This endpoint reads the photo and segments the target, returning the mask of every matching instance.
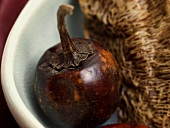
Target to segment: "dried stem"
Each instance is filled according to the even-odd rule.
[[[56,51],[56,53],[52,56],[50,61],[49,63],[55,68],[60,70],[64,68],[69,68],[70,66],[74,67],[78,66],[80,62],[88,58],[89,55],[93,53],[93,51],[91,47],[90,47],[88,43],[85,43],[85,41],[81,42],[73,41],[70,37],[66,27],[66,24],[65,19],[66,15],[71,14],[72,14],[74,7],[70,5],[64,4],[60,6],[58,12],[57,11],[58,28],[60,35],[61,42],[62,48],[63,51]],[[81,43],[81,45],[75,45],[79,43]]]
[[[65,18],[67,14],[72,14],[74,7],[70,5],[63,5],[61,6],[60,6],[57,14],[58,24],[58,28],[60,35],[60,37],[62,45],[64,57],[66,57],[67,59],[67,57],[70,52],[74,47],[74,45],[71,39],[67,30],[66,25]]]

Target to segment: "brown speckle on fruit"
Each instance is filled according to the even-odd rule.
[[[106,64],[105,66],[104,64],[102,67],[103,72],[105,72],[107,68]]]
[[[105,57],[103,56],[102,55],[101,59],[105,64],[107,61]]]
[[[112,85],[111,92],[114,92],[115,87],[113,86]]]
[[[83,82],[83,81],[80,77],[77,81],[80,86]]]
[[[77,89],[74,89],[74,100],[76,101],[80,100],[80,97]]]

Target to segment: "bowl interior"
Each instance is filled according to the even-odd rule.
[[[74,9],[73,15],[69,16],[66,18],[68,30],[72,38],[73,37],[83,37],[83,31],[82,33],[83,27],[83,15],[81,12],[77,1],[69,0],[51,0],[50,2],[43,0],[39,7],[34,10],[34,14],[28,15],[29,18],[28,18],[26,23],[22,26],[21,31],[18,35],[18,41],[15,45],[15,49],[13,55],[13,73],[15,84],[16,87],[20,97],[25,105],[26,107],[37,120],[45,127],[55,127],[55,125],[50,122],[44,115],[40,109],[37,103],[34,93],[34,87],[33,89],[34,83],[35,71],[37,63],[40,58],[45,51],[46,50],[56,44],[60,42],[60,40],[57,28],[57,22],[56,13],[59,6],[60,5],[64,3],[67,3],[75,6],[75,11]],[[116,121],[115,115],[111,119],[106,122],[107,123],[115,123]],[[25,7],[25,11],[29,11],[29,9]]]

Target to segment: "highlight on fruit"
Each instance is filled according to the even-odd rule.
[[[68,14],[72,14],[74,7],[70,5],[64,4],[59,7],[57,14],[58,31],[59,31],[61,42],[50,48],[46,51],[40,59],[37,65],[34,86],[34,91],[39,105],[42,111],[48,119],[49,118],[57,127],[64,128],[92,128],[96,127],[100,125],[110,118],[111,116],[116,110],[119,104],[120,98],[120,93],[121,77],[119,71],[119,67],[117,62],[112,54],[106,49],[100,45],[99,45],[98,41],[92,39],[76,38],[71,38],[68,33],[66,25],[65,18]]]

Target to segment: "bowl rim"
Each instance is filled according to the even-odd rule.
[[[13,74],[13,66],[15,62],[14,59],[14,54],[16,47],[19,42],[18,41],[20,36],[18,35],[21,35],[32,16],[34,16],[37,11],[48,1],[44,0],[37,1],[31,0],[29,0],[25,6],[22,10],[16,21],[11,30],[7,39],[4,49],[2,57],[1,68],[1,79],[2,89],[8,106],[14,118],[17,122],[20,127],[27,127],[44,128],[44,127],[33,115],[28,109],[25,105],[23,101],[19,95],[18,91],[16,87],[14,78]],[[17,101],[17,105],[16,103]]]

